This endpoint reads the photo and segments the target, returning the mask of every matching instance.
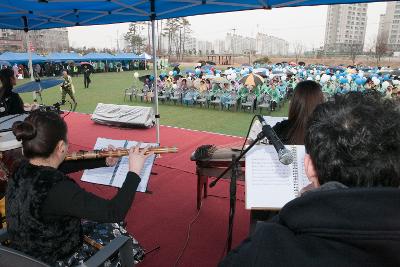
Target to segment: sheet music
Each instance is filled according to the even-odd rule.
[[[94,183],[99,184],[108,185],[121,188],[126,178],[126,175],[129,169],[128,156],[120,158],[119,162],[113,167],[106,167],[88,170],[85,170],[81,179],[82,181]],[[137,144],[135,141],[117,140],[102,138],[98,138],[96,143],[94,149],[100,149],[107,148],[110,144],[117,148],[129,148]],[[153,163],[155,159],[155,154],[147,159],[141,173],[138,175],[141,177],[141,181],[138,187],[137,191],[141,192],[145,192],[147,187]],[[153,146],[158,146],[158,144],[150,143],[142,143],[140,147],[144,147],[148,145]]]
[[[305,147],[300,145],[299,145],[297,146],[296,147],[297,154],[296,159],[297,157],[298,175],[299,191],[300,193],[301,189],[305,187],[311,183],[305,173],[304,161],[305,153]]]
[[[259,145],[249,151],[246,157],[246,209],[259,208],[267,208],[276,209],[280,208],[289,201],[295,198],[293,179],[292,165],[284,165],[280,163],[276,152],[273,146]]]
[[[258,119],[256,119],[251,128],[249,135],[249,139],[254,140],[256,139],[257,135],[261,132],[262,128],[262,126]],[[287,119],[287,117],[277,117],[267,116],[263,116],[264,120],[272,127],[274,127],[277,123]]]

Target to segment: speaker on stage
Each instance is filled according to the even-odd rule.
[[[153,126],[155,122],[155,118],[153,108],[149,107],[134,106],[122,105],[108,104],[98,103],[96,108],[92,115],[91,119],[95,122],[101,124],[123,127],[142,128],[149,128]]]

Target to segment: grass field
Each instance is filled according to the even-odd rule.
[[[189,107],[177,105],[160,103],[159,108],[161,116],[161,124],[166,125],[233,135],[242,136],[246,134],[249,124],[254,114],[247,112],[240,111],[236,112],[232,111],[221,111],[217,110],[197,107]],[[76,111],[86,113],[92,113],[98,103],[103,103],[122,104],[140,106],[150,106],[150,104],[146,104],[139,101],[137,102],[124,101],[124,90],[134,84],[140,88],[142,83],[133,77],[133,72],[122,72],[120,73],[98,73],[90,75],[92,82],[89,89],[84,89],[83,80],[83,74],[78,77],[73,77],[73,81],[75,88],[78,105]],[[61,100],[61,93],[58,86],[44,91],[42,93],[44,105],[51,105]],[[270,114],[273,116],[287,116],[287,103],[282,109]],[[25,103],[32,103],[32,93],[25,93],[21,95]],[[148,74],[151,71],[140,71],[139,75]],[[29,80],[18,81],[19,85]]]

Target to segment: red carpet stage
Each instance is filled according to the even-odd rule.
[[[241,142],[242,138],[176,128],[161,126],[161,146],[176,146],[180,149],[178,154],[167,154],[156,160],[148,187],[149,193],[138,193],[133,205],[126,218],[129,232],[135,236],[148,251],[160,245],[160,249],[148,255],[145,261],[138,266],[173,266],[186,241],[189,223],[197,216],[196,201],[196,192],[197,178],[195,174],[195,163],[190,161],[190,155],[198,146],[206,144],[224,145]],[[223,180],[215,187],[209,190],[209,197],[203,201],[203,205],[197,219],[192,226],[189,242],[184,254],[179,262],[178,266],[216,266],[222,255],[226,241],[229,205],[229,181]],[[92,149],[98,137],[133,140],[147,142],[155,142],[155,129],[123,129],[97,125],[90,121],[90,116],[85,114],[72,113],[65,118],[68,124],[70,146],[70,150],[83,150]],[[233,246],[237,245],[247,236],[249,227],[249,212],[244,209],[244,188],[242,183],[238,187],[237,205],[235,221]],[[83,188],[107,199],[117,192],[115,188],[87,183],[79,181],[82,173],[71,175]]]

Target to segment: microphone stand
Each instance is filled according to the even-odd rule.
[[[214,181],[210,183],[209,187],[211,188],[215,186],[220,179],[229,171],[233,168],[235,164],[239,163],[239,162],[251,148],[261,140],[265,138],[265,135],[263,131],[261,131],[257,136],[257,137],[246,149],[241,152],[237,158],[235,158],[234,162],[233,160],[229,167],[224,170]]]
[[[257,143],[266,136],[262,130],[257,136],[257,137],[245,150],[241,152],[239,156],[232,155],[232,162],[229,167],[222,172],[217,178],[217,179],[210,183],[210,188],[215,186],[218,181],[231,169],[230,196],[230,207],[229,216],[228,228],[227,251],[227,255],[231,249],[232,244],[233,230],[233,226],[236,204],[236,183],[238,175],[239,167],[239,162],[248,151]]]

